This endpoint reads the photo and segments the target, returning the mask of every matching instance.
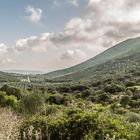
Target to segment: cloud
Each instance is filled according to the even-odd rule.
[[[79,0],[66,0],[67,2],[75,6],[78,6],[79,4]]]
[[[117,43],[126,39],[129,38],[135,37],[140,35],[140,0],[116,0],[118,1],[110,0],[88,0],[87,8],[85,14],[81,17],[75,17],[69,20],[66,24],[62,31],[55,33],[48,33],[50,32],[43,33],[39,36],[33,36],[17,40],[12,46],[6,47],[9,45],[0,44],[0,55],[4,54],[3,58],[6,56],[12,60],[18,60],[12,65],[14,66],[31,68],[48,69],[58,69],[71,66],[81,62],[96,55],[101,52]],[[24,59],[17,59],[21,57]]]
[[[42,9],[38,8],[34,8],[33,6],[27,6],[26,9],[25,9],[27,14],[29,14],[28,19],[33,23],[39,23],[41,21],[42,17],[42,11],[43,13]]]
[[[11,63],[15,63],[15,61],[10,58],[4,58],[0,60],[0,63],[5,64]]]
[[[79,0],[53,0],[53,7],[59,7],[66,4],[70,4],[74,6],[79,6]]]
[[[0,43],[0,56],[3,56],[6,52],[7,54],[7,47],[4,43]]]
[[[63,60],[67,59],[65,60],[72,60],[70,59],[77,60],[82,59],[82,60],[86,58],[87,56],[85,52],[79,49],[75,49],[77,50],[66,50],[62,55],[60,59]]]
[[[15,61],[11,59],[12,58],[7,57],[7,54],[11,53],[9,52],[11,51],[7,49],[9,49],[4,43],[0,43],[0,64],[5,64],[12,63]]]
[[[103,1],[103,0],[98,1],[98,2],[94,0],[90,0],[89,3],[89,7],[90,13],[89,17],[91,18],[95,18],[92,20],[94,21],[94,25],[100,24],[100,27],[103,33],[103,36],[111,42],[111,41],[117,43],[115,42],[121,41],[127,38],[138,36],[140,33],[139,26],[140,28],[140,4],[139,0],[135,0],[135,2],[130,0],[120,0],[116,1],[110,0]],[[98,29],[99,31],[99,26]]]
[[[28,37],[30,38],[21,39],[17,40],[15,44],[14,49],[17,51],[24,52],[22,51],[26,51],[41,52],[45,52],[47,51],[47,47],[44,45],[47,45],[46,43],[44,44],[44,39],[48,39],[47,38],[46,34],[42,34],[41,37],[34,36]]]

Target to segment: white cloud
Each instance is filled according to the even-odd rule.
[[[78,6],[79,4],[79,0],[66,0],[67,2],[75,6]]]
[[[41,52],[46,52],[47,50],[47,46],[46,48],[47,43],[43,43],[45,42],[45,39],[47,39],[47,34],[46,36],[47,32],[45,35],[45,33],[41,35],[41,37],[34,36],[28,37],[30,38],[20,39],[16,41],[14,49],[17,51],[24,52],[22,51],[26,51]]]
[[[59,7],[66,4],[70,4],[74,6],[79,6],[79,0],[53,0],[53,9],[55,7]]]
[[[78,17],[73,18],[67,23],[62,31],[55,33],[43,33],[39,36],[33,36],[26,38],[17,40],[12,46],[7,47],[3,44],[0,45],[0,55],[4,54],[3,60],[6,56],[12,60],[17,60],[12,66],[18,67],[46,69],[57,69],[71,66],[81,62],[91,57],[92,57],[115,44],[128,38],[133,37],[140,35],[140,0],[120,0],[116,1],[112,0],[89,0],[86,13],[82,18]],[[17,58],[22,57],[22,60]]]
[[[0,61],[0,63],[5,64],[11,63],[15,63],[15,61],[10,58],[2,58]]]
[[[75,49],[77,50],[67,50],[62,54],[61,59],[61,60],[65,60],[65,59],[69,60],[73,59],[74,60],[80,60],[78,59],[82,60],[86,59],[87,56],[85,52],[79,49]]]
[[[5,55],[3,54],[7,53],[7,47],[4,43],[0,43],[0,56]]]
[[[32,51],[38,53],[42,53],[47,52],[47,49],[45,47],[41,46],[39,47],[34,47],[33,46]]]
[[[43,13],[42,9],[38,8],[34,8],[33,6],[27,6],[26,9],[26,13],[30,14],[29,15],[28,18],[31,22],[35,23],[39,23],[41,21],[42,17],[42,11]]]

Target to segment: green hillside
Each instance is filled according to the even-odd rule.
[[[13,74],[2,72],[0,70],[0,82],[12,81],[16,81],[18,76],[17,74]]]
[[[52,79],[58,77],[65,76],[63,75],[68,75],[73,73],[78,72],[82,70],[83,71],[85,69],[95,66],[100,65],[111,60],[116,59],[114,58],[119,58],[127,56],[130,56],[136,53],[140,52],[140,38],[136,38],[132,39],[129,39],[118,44],[114,46],[100,54],[82,63],[72,67],[66,69],[55,71],[44,75],[42,76],[48,79]]]
[[[73,73],[69,74],[59,77],[52,79],[55,81],[60,81],[83,80],[87,80],[102,79],[110,78],[114,77],[115,78],[124,77],[128,75],[133,78],[139,78],[140,80],[140,53],[135,53],[135,54],[128,56],[123,57],[110,60],[102,64],[90,67],[86,69]],[[131,74],[132,71],[132,76]]]
[[[116,58],[126,55],[128,55],[128,51],[130,56],[131,53],[134,53],[138,51],[140,51],[140,38],[136,38],[134,39],[130,39],[123,42],[119,44],[118,44],[104,52],[84,62],[75,66],[71,67],[66,69],[60,70],[43,75],[49,78],[53,78],[57,77],[71,73],[78,71],[82,69],[84,69],[88,68],[92,66],[98,65],[113,59]]]

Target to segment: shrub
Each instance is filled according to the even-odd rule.
[[[131,100],[129,105],[134,108],[139,108],[140,106],[140,100],[135,101],[137,100]]]
[[[68,113],[63,116],[62,116],[56,119],[43,116],[40,116],[32,117],[28,119],[23,122],[20,128],[20,138],[21,140],[26,138],[27,139],[35,139],[35,133],[36,131],[39,132],[42,138],[42,139],[47,140],[49,139],[54,140],[75,140],[79,139],[80,140],[91,131],[95,131],[97,127],[97,121],[96,123],[97,115],[93,113],[85,113],[81,111],[75,110],[73,111],[66,112]],[[32,127],[32,131],[30,131],[31,125]],[[29,131],[31,132],[29,135]]]
[[[21,99],[22,95],[20,89],[15,88],[7,86],[8,85],[3,85],[1,89],[1,91],[5,91],[7,95],[13,95],[17,97],[19,99]]]
[[[9,106],[13,108],[14,109],[16,109],[18,105],[18,101],[16,97],[12,95],[8,96],[8,94],[7,96],[5,92],[0,92],[0,105],[4,107]]]
[[[92,96],[92,92],[90,90],[86,90],[82,92],[81,93],[81,97],[84,99],[89,98],[87,97]]]
[[[58,105],[47,105],[46,108],[45,115],[56,115],[59,111],[60,113],[60,109],[61,111],[62,107]]]
[[[127,112],[124,108],[120,107],[121,108],[117,108],[115,112],[117,114],[122,115],[126,113]]]
[[[38,139],[49,140],[49,139],[54,140],[87,140],[91,139],[104,140],[106,139],[107,135],[111,138],[120,139],[129,139],[127,140],[135,139],[139,137],[139,129],[135,130],[134,131],[135,126],[130,124],[124,119],[121,121],[124,121],[123,124],[120,121],[121,118],[115,117],[114,119],[112,114],[102,113],[104,114],[99,114],[97,115],[94,111],[90,113],[82,111],[83,110],[71,109],[73,110],[69,110],[62,115],[55,117],[49,116],[51,117],[41,116],[34,116],[26,118],[21,125],[20,130],[20,140],[29,139],[36,140],[38,137]]]
[[[136,113],[131,112],[131,113],[128,114],[128,118],[129,122],[134,123],[140,122],[140,115],[139,115]]]
[[[70,87],[68,86],[58,86],[56,89],[58,92],[67,93],[71,91]]]
[[[71,86],[71,90],[74,91],[83,91],[88,89],[90,88],[86,85],[78,84],[80,85],[75,85]]]
[[[126,89],[132,92],[136,92],[137,90],[137,88],[132,86],[133,87],[129,87]]]
[[[130,97],[127,95],[125,95],[121,97],[120,104],[122,104],[124,106],[128,105],[128,103],[129,105],[131,100]]]
[[[125,91],[125,87],[121,85],[115,84],[107,84],[106,86],[105,84],[104,91],[106,92],[113,93]]]
[[[137,83],[133,81],[129,81],[131,82],[126,83],[126,87],[131,87],[137,85]]]
[[[57,93],[57,94],[50,95],[47,97],[46,98],[46,102],[52,105],[52,104],[61,105],[67,105],[73,101],[73,97],[69,95],[62,95]]]
[[[18,104],[18,102],[16,97],[12,95],[4,97],[6,98],[6,105],[10,106],[14,108],[16,108],[17,104]]]
[[[98,100],[97,98],[98,102],[105,102],[109,101],[110,97],[107,93],[102,93],[98,95]]]
[[[97,87],[101,85],[103,83],[100,81],[95,81],[97,82],[93,82],[92,85],[93,87]]]
[[[6,106],[6,98],[5,100],[6,93],[4,92],[0,92],[0,105],[2,106]]]
[[[120,106],[120,104],[114,103],[112,104],[111,104],[110,108],[112,112],[116,112],[116,111]]]
[[[45,100],[50,104],[55,104],[59,105],[64,104],[64,97],[62,95],[58,94],[53,94],[55,95],[51,95]]]
[[[140,99],[140,91],[137,91],[133,93],[132,98],[133,100],[137,100]]]
[[[35,114],[40,112],[44,105],[45,101],[43,97],[38,93],[29,93],[29,94],[23,97],[21,102],[23,111],[30,114]]]
[[[4,85],[1,87],[1,91],[6,91],[10,88],[9,87],[8,85]]]

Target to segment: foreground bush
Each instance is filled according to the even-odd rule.
[[[20,89],[15,88],[11,87],[7,86],[9,85],[3,85],[1,89],[1,91],[7,92],[5,93],[8,95],[13,95],[19,99],[21,99],[22,96],[21,93]]]
[[[12,95],[8,96],[8,94],[7,96],[5,92],[0,92],[0,106],[4,107],[9,106],[13,108],[14,109],[16,109],[17,108],[19,104],[18,103],[17,97],[16,97]]]
[[[43,140],[50,140],[48,139],[55,140],[74,140],[81,139],[91,131],[95,131],[97,128],[97,124],[96,119],[97,121],[97,115],[93,113],[87,113],[87,114],[80,111],[74,110],[76,111],[70,111],[66,114],[56,119],[57,118],[52,118],[40,116],[32,117],[24,121],[21,127],[21,132],[20,130],[21,135],[20,139],[24,140],[25,138],[30,139],[30,138],[35,139],[36,139],[36,133],[38,132],[40,138],[41,136]],[[32,127],[32,131],[29,135],[29,133],[31,130]]]
[[[113,117],[113,115],[104,113],[98,114],[98,113],[94,111],[86,112],[79,110],[69,110],[62,115],[55,117],[49,116],[51,117],[43,116],[35,116],[28,118],[24,120],[20,128],[20,135],[19,139],[22,140],[28,139],[33,140],[41,139],[42,140],[106,140],[107,136],[109,138],[113,138],[117,140],[130,140],[134,139],[135,140],[139,140],[139,132],[140,128],[139,124],[137,127],[134,125],[129,123],[129,122],[122,118],[118,115]]]

